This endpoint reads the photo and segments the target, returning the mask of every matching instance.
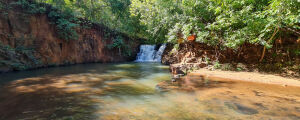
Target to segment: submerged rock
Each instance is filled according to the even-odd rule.
[[[162,82],[157,85],[155,86],[157,87],[155,87],[158,92],[166,92],[172,90],[176,90],[180,89],[180,87],[178,83],[178,81],[174,82],[166,81],[164,81]]]
[[[224,104],[230,109],[232,109],[237,112],[243,114],[249,115],[258,114],[258,111],[254,109],[243,105],[238,103],[225,102]]]

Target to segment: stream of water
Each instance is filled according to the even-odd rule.
[[[159,48],[160,49],[156,50],[154,49],[158,46],[154,45],[141,45],[140,47],[140,51],[137,55],[137,60],[136,58],[135,62],[161,62],[161,58],[164,51],[166,47],[166,44],[162,44]]]
[[[235,119],[251,119],[267,120],[271,119],[280,120],[300,120],[300,89],[296,87],[287,87],[235,81],[222,81],[206,80],[202,83],[199,77],[187,77],[184,79],[200,81],[193,86],[200,89],[194,90],[172,90],[165,92],[160,92],[156,89],[156,85],[163,81],[170,81],[171,77],[167,66],[156,63],[124,63],[122,64],[85,64],[72,66],[51,68],[28,71],[0,74],[1,83],[0,92],[0,120],[16,120],[20,119],[25,120],[213,120],[226,119],[230,120]]]

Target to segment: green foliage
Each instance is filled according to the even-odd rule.
[[[0,3],[0,10],[4,10],[6,8],[5,5],[6,7],[5,2],[4,4],[1,0]]]
[[[242,71],[242,68],[237,67],[236,70],[238,71]]]
[[[11,8],[11,6],[3,1],[0,1],[0,16],[1,14],[4,15],[7,19],[8,15],[7,17],[8,13],[8,10],[12,9]]]
[[[3,45],[0,41],[0,51],[2,51],[0,55],[0,56],[5,59],[1,60],[0,61],[0,65],[2,65],[9,66],[15,70],[24,70],[26,69],[34,67],[32,66],[37,66],[41,64],[42,62],[34,56],[34,49],[30,48],[27,48],[23,46],[17,46],[16,48],[12,48],[12,47],[8,45]],[[24,62],[24,60],[29,60],[29,62]]]
[[[114,48],[122,48],[124,46],[124,42],[122,37],[121,36],[117,36],[117,37],[113,39],[113,43],[108,46],[108,48],[111,48],[109,49]]]
[[[118,36],[113,39],[113,43],[107,46],[110,50],[111,49],[117,48],[119,51],[119,53],[120,55],[131,56],[131,52],[128,45],[125,43],[124,42],[124,41],[122,36]]]
[[[2,41],[1,43],[0,41],[0,46],[1,50],[7,51],[11,51],[14,50],[14,49],[7,45],[3,45]]]
[[[15,51],[20,54],[24,55],[32,62],[33,62],[34,65],[38,65],[41,64],[41,61],[34,56],[34,54],[35,50],[32,48],[27,48],[23,46],[19,46],[15,48]]]
[[[221,63],[220,65],[219,61],[216,61],[216,63],[215,61],[213,65],[214,69],[220,69],[221,67]]]
[[[147,38],[147,34],[145,32],[145,27],[138,24],[139,22],[139,18],[137,17],[131,16],[129,9],[130,7],[131,1],[129,0],[86,0],[88,1],[82,0],[45,0],[44,3],[50,4],[55,7],[61,11],[72,11],[73,15],[78,18],[82,18],[90,21],[94,23],[98,23],[103,24],[113,30],[124,33],[128,35],[133,38]]]
[[[221,69],[226,71],[233,70],[233,68],[232,64],[228,63],[224,64],[223,64],[221,68]]]
[[[34,2],[29,2],[26,0],[19,0],[16,4],[21,5],[23,9],[26,9],[29,14],[47,13],[49,18],[57,25],[57,29],[60,37],[67,40],[74,39],[78,37],[75,29],[81,21],[75,18],[81,18],[89,20],[93,22],[103,24],[114,30],[128,35],[133,38],[144,38],[149,40],[143,43],[152,44],[167,42],[178,43],[178,40],[186,40],[189,35],[196,35],[196,41],[202,43],[215,46],[234,48],[235,49],[246,43],[263,45],[268,48],[271,48],[274,40],[284,31],[288,31],[292,33],[300,29],[299,24],[300,14],[299,16],[300,3],[296,0],[90,0],[86,1],[82,0],[37,0]],[[49,11],[45,9],[45,4],[36,4],[38,3],[45,3],[50,4],[55,7]]]
[[[75,28],[79,25],[75,23],[79,20],[74,16],[73,12],[74,13],[71,9],[66,8],[62,11],[54,7],[49,6],[49,5],[32,1],[24,0],[20,0],[16,2],[12,2],[10,6],[19,7],[21,7],[23,11],[27,13],[28,14],[39,14],[46,13],[51,22],[56,25],[56,27],[58,35],[61,39],[68,40],[74,40],[78,38],[77,32],[76,32]]]
[[[60,11],[53,9],[48,13],[48,17],[49,17],[51,22],[55,24],[56,24],[56,28],[58,32],[57,32],[60,38],[67,40],[74,40],[78,38],[78,35],[75,29],[75,28],[79,26],[79,25],[75,23],[75,21],[79,20],[75,18],[70,11],[66,11],[62,13]]]
[[[204,58],[204,62],[207,64],[210,64],[211,61],[209,57],[205,56]]]
[[[293,52],[296,56],[300,56],[300,49],[297,49],[293,50]]]
[[[20,0],[14,3],[11,4],[14,5],[20,6],[25,10],[27,11],[24,11],[30,14],[34,14],[45,13],[46,9],[45,7],[40,4],[36,4],[28,1],[29,0]]]
[[[138,0],[132,0],[131,10],[132,16],[140,16],[140,22],[147,26],[149,33],[158,41],[162,40],[170,42],[177,43],[179,39],[187,39],[188,36],[193,35],[197,35],[196,42],[205,43],[209,45],[218,45],[233,48],[237,48],[245,43],[258,44],[263,45],[270,48],[274,40],[278,35],[276,34],[284,29],[289,28],[296,30],[299,29],[299,18],[300,20],[299,11],[300,3],[295,0],[148,0],[144,1]]]

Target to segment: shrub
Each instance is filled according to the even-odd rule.
[[[21,6],[25,11],[26,12],[30,14],[38,14],[45,13],[46,9],[45,6],[44,6],[41,4],[37,4],[30,2],[27,0],[20,0],[14,3],[11,4],[14,5]]]
[[[109,49],[117,48],[119,51],[119,55],[131,56],[131,52],[127,44],[126,46],[126,43],[124,43],[123,37],[119,35],[113,39],[113,43],[107,46]]]
[[[18,1],[10,4],[17,7],[20,6],[26,13],[31,14],[39,14],[46,13],[51,22],[52,23],[56,25],[56,28],[59,39],[60,38],[68,41],[69,40],[76,40],[78,37],[77,33],[75,29],[75,28],[80,25],[76,24],[76,23],[78,19],[75,18],[73,14],[73,11],[69,9],[65,9],[64,11],[59,10],[46,4],[33,2],[32,1],[24,0],[20,0]]]
[[[57,12],[59,11],[51,10],[53,11],[49,12],[48,16],[53,24],[56,24],[56,28],[58,32],[57,32],[60,38],[67,40],[74,40],[78,38],[78,35],[75,29],[75,27],[78,27],[79,25],[72,22],[71,20],[76,19],[72,17],[74,16],[65,16],[64,14]]]
[[[221,67],[221,63],[220,65],[219,61],[214,62],[214,66],[213,64],[214,69],[220,69]]]

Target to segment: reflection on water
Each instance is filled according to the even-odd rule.
[[[220,119],[296,119],[300,119],[300,88],[292,87],[286,87],[245,82],[216,80],[203,80],[199,77],[185,77],[179,88],[177,83],[168,83],[172,87],[176,89],[165,92],[158,92],[155,88],[158,83],[163,83],[163,81],[170,81],[170,75],[168,71],[168,67],[154,63],[129,63],[127,64],[88,64],[65,67],[53,68],[4,74],[0,75],[2,86],[0,89],[0,119],[6,120],[25,119],[30,119],[85,120],[97,119],[106,120],[164,120],[168,119],[173,120],[209,119],[207,120]]]

